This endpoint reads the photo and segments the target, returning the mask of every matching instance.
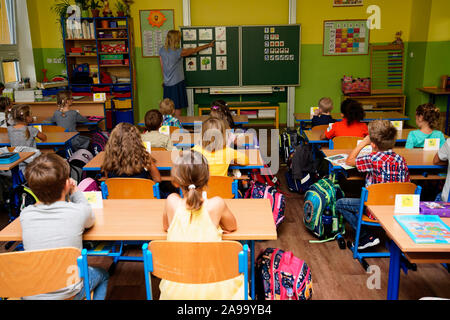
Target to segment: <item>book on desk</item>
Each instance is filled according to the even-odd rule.
[[[19,153],[9,152],[4,153],[0,154],[0,164],[9,164],[15,162],[20,159],[20,157]]]
[[[395,219],[416,244],[450,244],[450,228],[443,222],[439,216],[435,215],[394,215]]]

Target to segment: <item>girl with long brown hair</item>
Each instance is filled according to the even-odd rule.
[[[175,161],[171,173],[174,185],[178,186],[183,190],[184,199],[175,193],[170,195],[167,199],[163,215],[163,226],[167,233],[167,241],[212,242],[221,241],[223,232],[234,232],[237,228],[236,219],[222,198],[218,197],[207,199],[204,193],[206,191],[209,179],[209,172],[207,160],[200,153],[190,150],[182,153]],[[226,281],[204,284],[185,284],[162,280],[160,284],[160,299],[195,300],[202,300],[213,299],[217,300],[226,299],[242,299],[243,289],[243,275]]]
[[[138,129],[131,124],[123,122],[118,124],[112,131],[105,148],[105,155],[101,170],[108,178],[119,177],[144,178],[151,179],[155,182],[161,182],[161,177],[153,158],[147,151],[141,140],[141,135]]]

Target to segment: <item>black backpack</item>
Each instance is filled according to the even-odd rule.
[[[311,144],[301,144],[295,148],[294,152],[289,165],[289,169],[286,173],[286,178],[288,185],[289,191],[294,192],[305,193],[314,182],[316,182],[319,176],[318,172],[318,168],[319,160],[314,158],[313,150]]]
[[[291,159],[296,147],[305,143],[306,139],[304,136],[299,133],[299,130],[292,128],[287,128],[282,131],[279,138],[280,142],[280,161],[289,165],[290,159]]]

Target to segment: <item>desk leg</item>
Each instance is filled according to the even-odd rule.
[[[390,255],[389,274],[388,285],[387,296],[387,300],[398,300],[399,289],[400,275],[400,266],[401,252],[395,243],[391,240],[389,244]]]

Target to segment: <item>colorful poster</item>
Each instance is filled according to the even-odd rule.
[[[323,53],[325,56],[330,55],[367,55],[369,50],[369,31],[366,20],[338,20],[334,21],[324,21],[324,28]]]
[[[140,24],[142,48],[142,55],[144,58],[151,57],[158,57],[160,48],[164,46],[167,34],[169,30],[174,29],[174,10],[171,9],[167,10],[140,10]]]

